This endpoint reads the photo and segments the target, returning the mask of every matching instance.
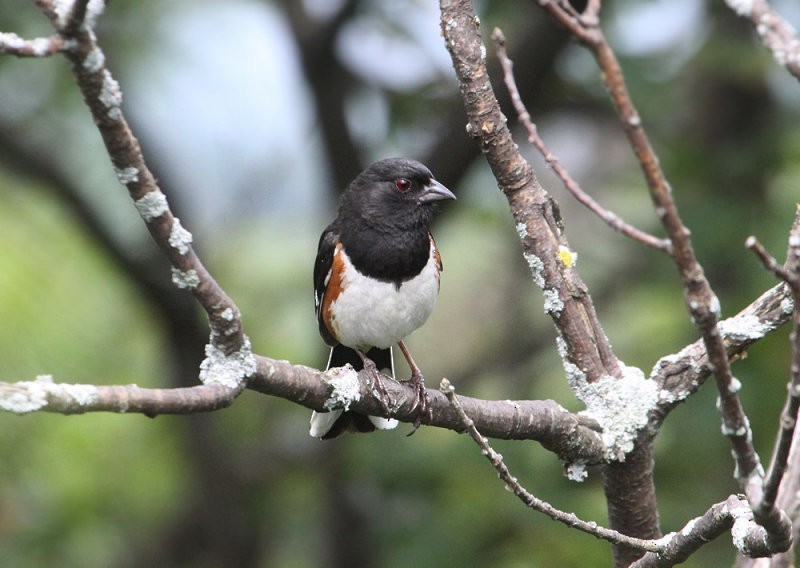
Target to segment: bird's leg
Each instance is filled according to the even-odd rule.
[[[389,406],[388,405],[389,397],[388,392],[382,382],[381,378],[381,374],[376,365],[365,353],[360,350],[356,350],[356,352],[362,360],[364,366],[364,370],[368,372],[372,379],[373,385],[379,394],[379,400],[387,418],[390,416]]]
[[[409,381],[415,392],[414,405],[418,412],[413,425],[413,430],[408,434],[409,436],[416,432],[423,420],[429,424],[432,420],[432,411],[429,399],[424,383],[424,379],[421,371],[414,361],[409,351],[402,340],[397,343],[407,361],[412,373]]]

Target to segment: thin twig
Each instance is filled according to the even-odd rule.
[[[797,288],[797,276],[792,274],[771,255],[755,237],[751,235],[745,240],[745,246],[756,254],[766,269],[773,273],[776,277],[782,280],[788,284],[793,291]]]
[[[746,241],[746,246],[756,254],[766,268],[789,285],[794,297],[795,307],[793,314],[793,328],[791,333],[792,349],[793,353],[790,371],[790,380],[787,386],[787,399],[782,412],[780,422],[781,426],[779,436],[764,484],[762,500],[757,504],[759,509],[766,510],[774,507],[781,481],[786,470],[800,404],[800,312],[797,308],[800,301],[800,280],[797,273],[793,273],[783,266],[771,255],[767,251],[755,237],[751,236]]]
[[[586,25],[591,18],[590,16],[594,16],[596,23],[599,18],[600,2],[596,1],[592,1],[587,4],[586,13],[586,21],[583,21],[583,16],[566,0],[552,1],[554,0],[536,0],[542,8],[546,10],[571,33],[578,39],[582,41],[588,41],[592,38],[586,31],[588,26]]]
[[[764,524],[771,534],[783,535],[787,540],[791,540],[791,522],[782,510],[776,507],[776,503],[783,478],[788,466],[788,462],[794,436],[800,404],[800,308],[800,275],[797,270],[800,265],[800,249],[798,241],[798,227],[797,222],[790,233],[788,259],[785,267],[780,265],[777,261],[753,235],[746,240],[746,246],[756,254],[766,268],[787,284],[792,292],[795,306],[793,313],[792,330],[790,337],[792,348],[792,360],[790,368],[790,380],[787,386],[787,398],[781,414],[779,435],[763,485],[763,489],[759,500],[753,504],[756,520]]]
[[[602,6],[601,4],[601,0],[589,0],[585,10],[581,17],[584,24],[588,26],[595,25],[599,25],[599,17]]]
[[[14,33],[8,33],[0,32],[0,54],[7,54],[19,57],[44,57],[53,55],[59,53],[64,49],[65,43],[62,37],[58,35],[29,39],[25,39]]]
[[[725,0],[729,7],[742,17],[749,19],[760,38],[762,43],[772,54],[776,62],[787,69],[795,78],[800,79],[800,42],[792,25],[775,11],[766,0]]]
[[[445,395],[462,422],[463,427],[480,448],[483,455],[488,459],[508,488],[512,492],[527,506],[546,515],[552,519],[596,537],[615,544],[623,544],[641,551],[658,552],[664,547],[660,541],[640,539],[627,536],[617,531],[600,526],[595,522],[583,521],[573,513],[567,513],[556,508],[535,496],[522,486],[517,478],[513,476],[503,460],[502,455],[496,452],[490,445],[487,438],[478,431],[474,423],[464,411],[455,394],[455,389],[447,379],[441,379],[440,390]]]
[[[669,240],[659,238],[642,231],[626,222],[613,212],[604,208],[581,188],[558,159],[547,147],[539,134],[538,130],[522,100],[513,73],[513,62],[508,56],[505,46],[505,36],[499,28],[495,28],[492,37],[497,49],[497,55],[504,73],[504,80],[520,122],[525,128],[528,134],[528,141],[532,143],[543,157],[548,165],[560,179],[565,187],[576,199],[599,217],[613,229],[629,237],[655,249],[671,253],[671,244]]]

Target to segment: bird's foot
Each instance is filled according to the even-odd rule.
[[[383,384],[380,372],[375,364],[370,358],[363,357],[364,369],[370,376],[372,380],[373,388],[377,391],[381,405],[386,417],[390,417],[389,404],[389,397],[388,392]]]
[[[432,421],[432,410],[428,394],[424,384],[424,379],[421,372],[414,372],[408,382],[415,391],[413,409],[417,410],[417,414],[413,424],[413,428],[407,436],[411,436],[416,432],[423,422],[429,425]]]

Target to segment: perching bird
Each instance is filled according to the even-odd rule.
[[[422,375],[402,340],[423,324],[432,313],[438,296],[442,261],[428,227],[437,201],[456,199],[454,194],[435,179],[428,168],[413,159],[391,158],[373,163],[352,182],[342,196],[338,216],[321,234],[314,269],[315,308],[321,337],[331,347],[328,368],[339,367],[349,363],[357,370],[369,369],[388,415],[387,394],[377,370],[386,368],[394,378],[392,346],[398,343],[412,371],[410,382],[416,391],[416,404],[421,416],[429,411]],[[347,430],[361,432],[393,428],[397,425],[397,420],[337,410],[330,412],[314,412],[311,419],[310,435],[328,440]]]

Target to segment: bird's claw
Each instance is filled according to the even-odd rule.
[[[423,422],[429,424],[432,422],[432,410],[428,394],[424,384],[424,379],[421,373],[414,373],[409,380],[415,392],[412,410],[416,410],[417,414],[413,424],[413,429],[406,436],[411,436],[416,432]]]
[[[389,394],[382,382],[381,375],[374,362],[368,358],[364,358],[364,368],[369,374],[372,380],[373,386],[378,393],[381,406],[387,418],[390,417],[389,404]]]

